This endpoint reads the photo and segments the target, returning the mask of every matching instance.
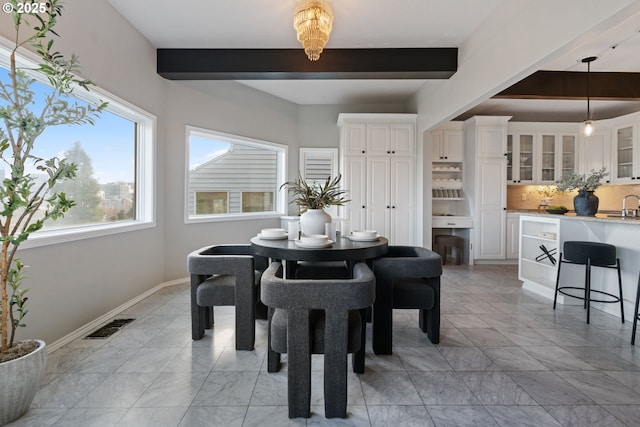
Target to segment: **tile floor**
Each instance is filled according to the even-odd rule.
[[[630,324],[622,325],[618,319],[597,310],[592,313],[592,325],[585,325],[582,307],[562,307],[553,312],[551,302],[521,290],[515,266],[446,267],[443,277],[442,328],[440,345],[433,346],[417,327],[417,311],[395,311],[394,355],[377,357],[368,351],[365,375],[349,374],[348,419],[331,421],[324,418],[321,356],[314,356],[311,419],[287,419],[286,371],[275,374],[266,373],[266,321],[258,321],[255,352],[234,351],[233,307],[216,309],[216,327],[198,342],[190,339],[189,296],[187,284],[163,289],[117,317],[133,316],[138,319],[107,340],[80,339],[50,354],[46,376],[29,412],[11,426],[226,426],[282,426],[291,425],[404,426],[637,426],[640,422],[640,347],[630,347]]]

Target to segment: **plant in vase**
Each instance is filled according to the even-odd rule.
[[[281,187],[287,187],[289,193],[291,193],[295,198],[292,202],[297,205],[301,214],[300,223],[302,232],[307,235],[325,233],[325,224],[331,222],[331,217],[323,209],[330,206],[341,206],[350,201],[345,196],[348,192],[340,188],[341,175],[334,177],[327,177],[323,183],[319,181],[305,181],[300,174],[298,179],[292,182],[286,182]]]
[[[5,5],[11,6],[15,37],[11,52],[7,77],[0,80],[0,158],[9,172],[0,184],[0,282],[1,294],[0,317],[0,426],[21,416],[31,404],[46,362],[46,353],[43,341],[35,340],[15,342],[17,328],[25,325],[27,290],[21,285],[24,279],[23,264],[15,255],[19,247],[32,233],[41,229],[47,221],[60,219],[75,203],[53,188],[58,182],[75,177],[77,166],[61,158],[40,158],[36,155],[35,143],[42,133],[51,126],[93,123],[93,119],[105,108],[106,104],[95,106],[76,103],[69,99],[74,87],[88,88],[92,82],[78,78],[79,64],[75,54],[68,59],[53,49],[52,35],[57,35],[53,29],[63,8],[59,0],[44,2],[10,0]],[[17,65],[16,52],[26,46],[33,48],[40,62],[36,69],[25,69]],[[49,80],[51,89],[43,95],[37,94],[34,88],[36,73]],[[17,11],[29,9],[33,13],[23,14]],[[20,387],[32,387],[30,391],[21,390]],[[40,177],[46,176],[44,182]]]
[[[602,180],[608,173],[604,167],[598,170],[593,170],[587,174],[583,174],[571,173],[564,176],[556,182],[558,192],[570,192],[576,190],[579,192],[574,198],[574,209],[577,215],[584,216],[594,216],[598,209],[599,199],[594,193],[597,188],[602,184]]]

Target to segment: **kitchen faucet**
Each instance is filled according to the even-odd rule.
[[[638,209],[639,207],[640,209],[640,196],[633,194],[629,194],[623,197],[622,208],[621,214],[623,218],[628,216],[632,217],[636,217],[638,214]],[[626,207],[626,200],[630,197],[634,197],[636,198],[638,202],[638,208],[628,210]]]

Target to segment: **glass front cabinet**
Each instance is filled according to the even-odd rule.
[[[576,144],[577,136],[573,134],[548,134],[544,133],[540,135],[540,141],[539,145],[540,149],[540,167],[536,182],[542,184],[553,184],[563,176],[567,174],[576,172],[577,166]]]
[[[534,169],[535,165],[534,146],[534,134],[521,134],[511,134],[507,135],[507,184],[532,184],[534,181]]]
[[[631,125],[628,125],[615,128],[613,133],[614,139],[614,148],[613,153],[614,157],[613,166],[613,177],[614,182],[635,182],[640,180],[640,161],[639,146],[637,132],[637,126]]]

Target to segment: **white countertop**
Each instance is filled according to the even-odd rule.
[[[633,217],[623,218],[619,216],[609,216],[614,214],[599,213],[595,216],[577,216],[573,211],[562,215],[536,211],[520,211],[514,210],[513,212],[519,212],[523,215],[530,215],[543,216],[565,220],[575,220],[595,222],[614,223],[636,225],[640,225],[640,217]]]

